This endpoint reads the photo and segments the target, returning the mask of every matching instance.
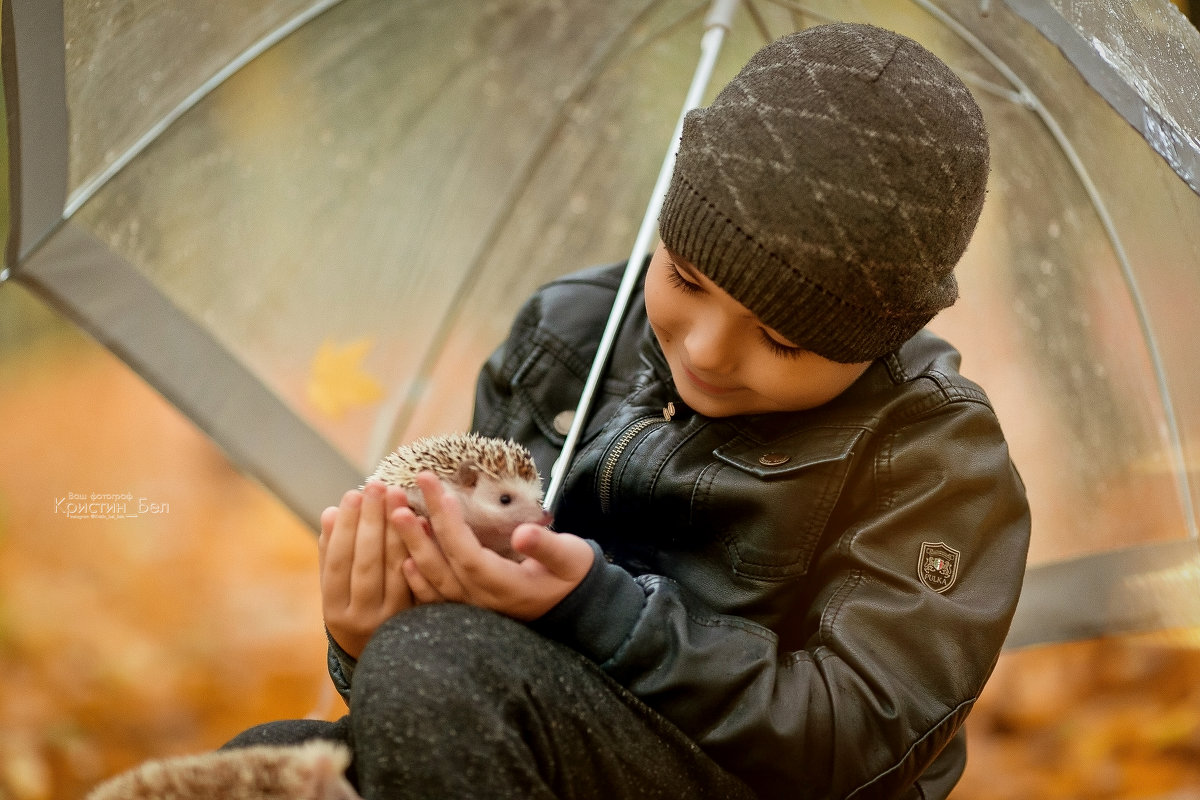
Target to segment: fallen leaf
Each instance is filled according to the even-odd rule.
[[[334,419],[340,418],[349,410],[375,403],[383,397],[383,390],[380,384],[364,370],[362,363],[373,343],[369,337],[345,344],[339,345],[327,340],[320,345],[311,363],[307,391],[309,401],[322,413]]]

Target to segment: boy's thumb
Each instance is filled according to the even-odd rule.
[[[593,557],[591,546],[578,537],[570,534],[556,533],[536,524],[526,523],[517,527],[513,534],[512,541],[513,548],[518,552],[541,563],[546,570],[557,576],[570,579],[581,579],[590,568]]]

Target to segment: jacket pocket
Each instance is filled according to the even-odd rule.
[[[539,330],[533,334],[533,346],[513,375],[512,391],[522,412],[527,413],[543,439],[555,448],[560,448],[573,421],[592,363],[578,355],[556,338]],[[607,377],[601,383],[580,442],[592,440],[601,429],[615,407],[630,391],[631,383]]]
[[[555,446],[560,448],[564,441],[584,386],[588,368],[588,364],[572,354],[556,342],[542,336],[516,371],[512,381],[513,392],[520,405],[529,415],[543,437]]]
[[[862,427],[812,427],[791,436],[766,442],[737,439],[713,450],[717,463],[703,475],[700,491],[702,513],[718,525],[733,570],[740,575],[755,579],[780,580],[805,574],[852,467],[857,447],[867,432]]]

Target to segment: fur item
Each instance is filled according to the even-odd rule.
[[[152,760],[108,780],[94,788],[85,800],[270,800],[362,800],[343,775],[352,757],[344,746],[332,742],[316,740],[301,745],[287,746],[264,745]]]

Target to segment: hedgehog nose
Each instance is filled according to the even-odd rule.
[[[544,527],[549,527],[553,521],[553,514],[544,508],[541,513],[541,521],[538,523]]]

